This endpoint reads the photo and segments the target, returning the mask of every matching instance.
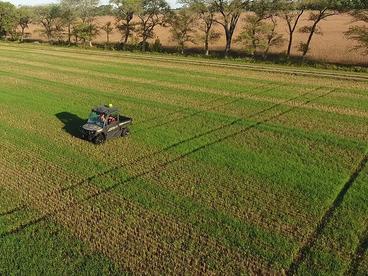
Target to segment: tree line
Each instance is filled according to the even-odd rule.
[[[159,39],[150,45],[149,41],[155,38],[155,31],[158,26],[169,27],[171,39],[177,43],[178,49],[183,54],[188,43],[202,44],[204,53],[208,56],[210,44],[217,40],[222,36],[225,37],[224,55],[229,56],[233,43],[240,43],[245,51],[251,55],[260,55],[267,56],[271,47],[280,47],[285,44],[285,55],[290,58],[292,48],[296,46],[302,57],[306,56],[310,49],[311,43],[316,35],[322,35],[320,23],[330,17],[344,13],[352,15],[354,22],[368,23],[368,5],[366,0],[180,0],[181,8],[177,10],[172,10],[166,0],[110,0],[110,5],[99,6],[99,0],[61,0],[59,4],[55,4],[32,7],[16,7],[8,2],[0,2],[0,37],[23,41],[25,37],[25,31],[31,23],[36,23],[41,27],[39,31],[50,42],[73,44],[92,45],[93,39],[102,32],[106,35],[106,45],[110,45],[110,35],[116,28],[121,34],[121,45],[124,50],[130,45],[135,44],[143,51],[150,49],[157,49],[161,47]],[[356,48],[368,55],[368,26],[357,23],[351,26],[345,34],[347,38],[356,41]],[[111,15],[115,18],[114,22],[107,22],[102,26],[98,26],[95,19],[100,15]],[[294,36],[297,32],[306,33],[306,40],[294,46]],[[285,21],[288,31],[286,37],[276,31],[280,21]],[[245,14],[239,35],[234,37],[235,30],[238,26],[242,14]],[[308,16],[309,25],[301,26],[301,19],[303,15]],[[217,29],[215,25],[220,26],[221,32]]]

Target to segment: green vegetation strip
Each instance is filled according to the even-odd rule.
[[[363,82],[357,88],[339,89],[340,81],[330,80],[323,84],[287,84],[283,79],[276,81],[235,78],[237,70],[229,68],[220,73],[190,74],[201,70],[202,66],[191,64],[188,69],[166,68],[164,59],[156,69],[134,58],[103,65],[103,58],[66,51],[61,54],[49,47],[43,60],[36,51],[28,53],[20,49],[0,53],[0,59],[10,64],[0,73],[0,137],[4,141],[1,167],[6,173],[4,188],[4,206],[0,205],[0,217],[3,221],[2,241],[46,225],[57,224],[93,250],[100,252],[125,271],[138,272],[185,273],[191,269],[199,273],[276,273],[288,268],[318,222],[334,200],[367,147],[365,118],[354,115],[368,111]],[[132,137],[112,141],[98,148],[73,137],[91,105],[111,101],[124,108],[125,112],[137,119],[138,124],[132,127]],[[357,237],[349,250],[341,249],[343,271],[359,271],[364,266],[365,226],[352,222],[352,230],[337,231],[346,236],[356,230]],[[327,247],[319,247],[322,237],[349,197],[351,187],[304,257],[307,264],[313,250],[325,252]],[[235,76],[228,81],[219,79],[232,72]],[[13,268],[5,261],[5,273]],[[76,124],[71,128],[68,124],[68,117]],[[76,259],[90,254],[84,250]],[[326,271],[335,271],[332,266],[325,265]],[[300,262],[300,272],[304,271],[304,262]],[[49,272],[55,272],[53,266],[45,268]],[[340,262],[338,257],[325,258]],[[357,223],[357,214],[350,219]],[[335,240],[328,231],[328,240]],[[25,114],[22,120],[18,120],[20,113]]]

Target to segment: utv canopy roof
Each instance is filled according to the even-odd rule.
[[[92,109],[93,112],[106,114],[109,115],[107,114],[117,113],[119,110],[115,108],[110,108],[103,105],[101,106],[99,106]]]

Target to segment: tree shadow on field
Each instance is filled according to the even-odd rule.
[[[54,115],[64,124],[63,130],[68,133],[74,137],[81,138],[81,130],[80,130],[82,125],[85,124],[86,120],[81,118],[77,115],[72,113],[66,112],[61,112]]]

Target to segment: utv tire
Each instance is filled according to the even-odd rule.
[[[128,128],[124,128],[123,130],[122,128],[121,137],[125,137],[129,135],[129,133],[130,133]]]
[[[106,140],[105,136],[103,134],[99,134],[93,139],[93,143],[97,145],[103,144]]]

